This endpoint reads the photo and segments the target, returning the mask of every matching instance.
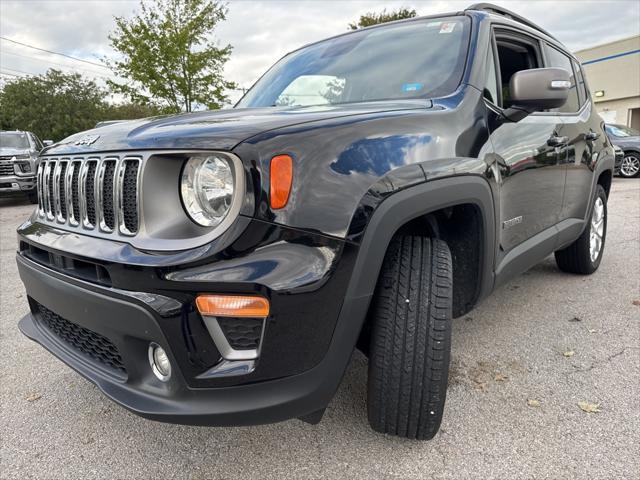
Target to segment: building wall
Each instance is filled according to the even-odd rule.
[[[574,53],[583,66],[589,87],[597,109],[606,122],[624,124],[640,130],[640,35],[638,35],[576,52]],[[603,92],[602,96],[596,97],[596,92]]]

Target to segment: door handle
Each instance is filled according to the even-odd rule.
[[[553,147],[562,146],[567,144],[569,140],[569,138],[565,136],[551,136],[547,141],[547,145]]]
[[[584,135],[585,140],[589,141],[593,141],[597,140],[600,136],[600,134],[595,132],[589,132]]]

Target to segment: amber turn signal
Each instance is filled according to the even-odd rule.
[[[201,295],[196,298],[196,304],[199,311],[202,315],[210,316],[229,317],[245,317],[260,318],[268,316],[270,308],[269,301],[263,297],[253,296],[227,295]]]
[[[293,163],[292,158],[288,155],[279,155],[271,158],[270,169],[270,205],[272,209],[280,209],[286,206],[288,201],[291,189],[293,176]]]

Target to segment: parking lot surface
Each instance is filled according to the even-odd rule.
[[[320,424],[313,426],[294,420],[275,425],[235,428],[208,428],[161,424],[139,418],[109,401],[92,385],[19,332],[16,323],[27,311],[26,295],[18,276],[14,258],[16,247],[15,229],[34,207],[17,198],[0,199],[0,300],[0,478],[194,478],[222,479],[341,478],[578,478],[601,479],[638,478],[640,463],[640,304],[640,270],[640,180],[615,179],[609,203],[609,224],[604,257],[598,273],[587,277],[560,273],[551,257],[496,292],[471,313],[455,321],[451,376],[444,419],[440,433],[430,442],[409,441],[377,434],[369,429],[366,417],[366,358],[356,352],[341,386]],[[588,414],[578,406],[583,401],[600,411]]]

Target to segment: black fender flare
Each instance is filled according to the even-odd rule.
[[[480,298],[484,298],[493,288],[493,272],[495,237],[495,217],[493,196],[488,181],[481,175],[461,175],[426,182],[401,190],[384,199],[374,211],[367,225],[360,247],[346,294],[345,302],[352,298],[359,298],[373,295],[382,263],[389,244],[395,232],[406,223],[418,217],[444,208],[462,204],[474,204],[482,216],[483,243],[481,255],[482,261]]]

